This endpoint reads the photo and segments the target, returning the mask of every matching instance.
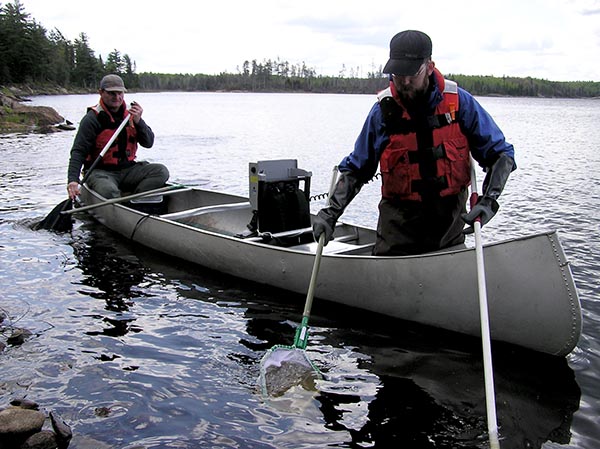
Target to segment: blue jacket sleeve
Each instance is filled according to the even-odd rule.
[[[514,160],[514,147],[506,141],[503,133],[490,115],[477,101],[472,95],[463,89],[458,88],[459,100],[459,109],[457,117],[463,133],[467,136],[473,158],[483,167],[490,167],[502,153],[506,154]]]
[[[375,175],[379,162],[382,153],[389,141],[389,137],[385,133],[385,127],[383,122],[381,110],[377,102],[371,109],[366,119],[362,129],[355,143],[354,151],[344,158],[339,165],[340,171],[352,171],[361,182],[366,183]]]

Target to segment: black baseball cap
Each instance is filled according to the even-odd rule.
[[[416,74],[426,58],[430,58],[432,53],[432,43],[430,37],[426,34],[420,31],[412,30],[406,30],[395,35],[390,42],[390,58],[383,69],[383,73],[405,76],[412,76]]]

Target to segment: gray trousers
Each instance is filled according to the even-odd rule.
[[[121,197],[123,192],[129,194],[147,191],[163,187],[169,176],[169,171],[164,165],[145,161],[141,161],[130,167],[120,170],[110,171],[99,169],[94,169],[90,174],[87,180],[89,187],[107,199]]]

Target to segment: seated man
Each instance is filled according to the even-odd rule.
[[[90,188],[106,198],[120,197],[122,191],[136,193],[147,191],[162,187],[169,178],[169,171],[164,165],[135,160],[138,144],[149,149],[154,144],[154,133],[142,118],[143,108],[133,101],[129,110],[124,100],[125,87],[123,80],[117,75],[110,74],[102,78],[99,89],[100,99],[96,106],[89,107],[79,126],[71,151],[68,169],[68,183],[67,188],[70,199],[74,199],[79,193],[79,178],[82,166],[85,170],[90,168],[123,120],[128,115],[129,123],[120,133],[110,148],[89,175],[87,182]]]

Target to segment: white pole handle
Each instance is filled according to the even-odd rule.
[[[484,263],[483,248],[481,234],[481,224],[478,218],[473,224],[474,228],[477,268],[479,303],[483,353],[486,405],[489,440],[491,449],[500,449],[497,421],[491,348],[489,317]],[[477,184],[475,167],[476,162],[471,158],[471,188],[474,201],[477,197]],[[471,207],[475,206],[473,201]]]

